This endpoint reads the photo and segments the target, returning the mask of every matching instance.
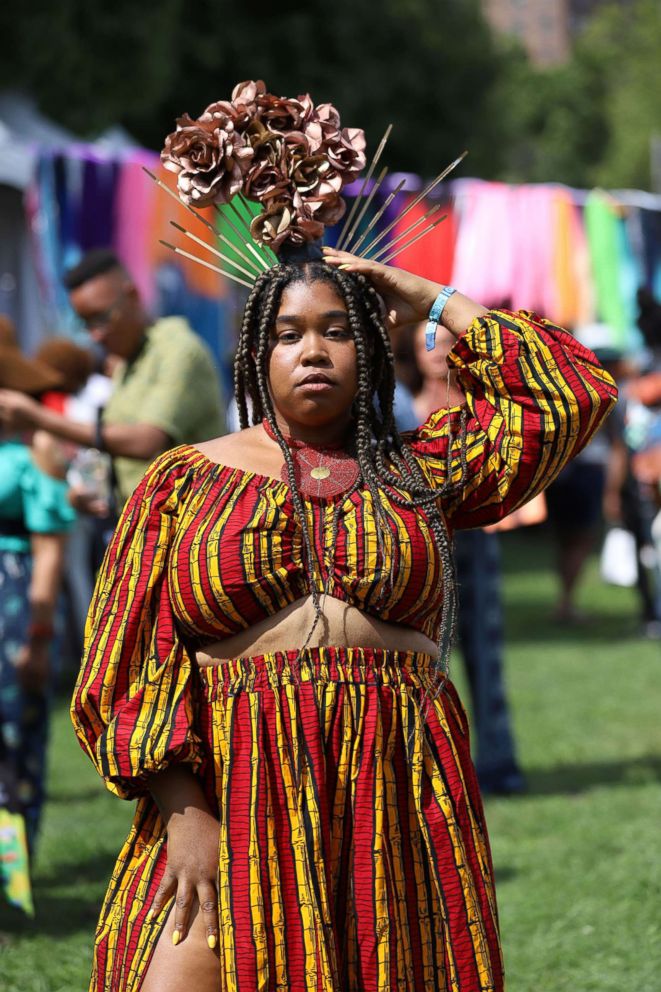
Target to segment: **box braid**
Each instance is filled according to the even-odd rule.
[[[234,383],[241,428],[249,426],[248,399],[252,407],[252,424],[258,424],[265,418],[282,451],[295,511],[301,523],[305,559],[315,613],[314,621],[304,646],[308,644],[322,615],[320,594],[313,576],[313,549],[302,498],[297,486],[294,463],[290,449],[277,424],[268,385],[267,364],[272,329],[284,288],[293,283],[321,281],[331,284],[345,303],[356,350],[358,389],[354,404],[355,439],[353,452],[359,465],[359,479],[343,500],[336,503],[332,524],[332,550],[336,548],[341,506],[362,484],[367,487],[373,506],[381,561],[387,560],[385,541],[391,539],[379,490],[389,486],[389,498],[402,507],[424,506],[439,550],[443,574],[443,597],[439,646],[439,675],[444,677],[457,623],[457,604],[454,562],[450,535],[440,505],[442,497],[462,485],[466,472],[466,415],[462,412],[459,442],[461,471],[455,481],[452,477],[453,437],[448,438],[446,483],[439,489],[430,486],[417,459],[397,431],[394,416],[395,377],[392,347],[382,316],[383,306],[380,298],[365,276],[343,272],[320,261],[298,265],[281,264],[265,272],[257,279],[246,304],[235,358]],[[391,554],[391,583],[394,562]]]

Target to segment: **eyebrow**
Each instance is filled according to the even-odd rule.
[[[330,319],[343,318],[348,320],[348,314],[346,310],[332,310],[319,315],[324,319]],[[286,322],[293,323],[301,323],[305,318],[295,315],[281,315],[276,318],[275,324]]]

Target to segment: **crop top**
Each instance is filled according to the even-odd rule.
[[[165,767],[171,760],[199,763],[201,744],[195,729],[195,649],[245,629],[310,593],[301,531],[287,482],[212,462],[194,447],[182,445],[157,458],[126,505],[99,576],[87,623],[84,658],[71,710],[78,736],[112,790],[126,797],[142,790],[145,775]],[[541,491],[588,441],[616,399],[616,387],[595,356],[566,332],[528,312],[492,311],[476,320],[454,346],[448,360],[456,370],[468,404],[467,473],[463,486],[442,505],[450,528],[478,527],[495,522]],[[387,527],[383,561],[377,546],[373,505],[366,487],[347,497],[302,497],[313,546],[313,571],[318,588],[388,622],[409,626],[437,638],[442,604],[442,565],[425,509],[403,508],[382,491]],[[435,412],[422,427],[405,435],[431,487],[444,485],[449,462],[453,477],[460,478],[459,407]],[[336,501],[341,501],[337,539],[331,556],[331,527]]]

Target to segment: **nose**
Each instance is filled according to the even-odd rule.
[[[301,361],[303,365],[309,366],[330,365],[330,360],[325,337],[323,335],[313,331],[308,331],[303,336],[302,342]]]

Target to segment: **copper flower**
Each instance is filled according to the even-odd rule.
[[[250,120],[251,116],[249,112],[245,107],[241,105],[237,107],[229,101],[216,101],[208,106],[198,120],[204,123],[215,122],[216,126],[224,127],[227,122],[231,121],[235,129],[241,131],[246,127]]]
[[[291,195],[289,181],[278,166],[266,158],[253,164],[246,174],[244,182],[244,192],[247,198],[262,202],[266,202],[274,198],[279,199]]]
[[[164,167],[177,174],[178,191],[182,200],[189,205],[206,206],[213,202],[226,202],[242,188],[243,176],[253,155],[252,149],[241,134],[236,131],[232,121],[227,119],[218,127],[216,120],[192,120],[187,114],[178,119],[176,131],[167,136],[161,157]]]
[[[320,223],[324,226],[331,226],[337,223],[343,216],[346,210],[346,202],[338,193],[328,195],[307,197],[303,201],[305,210],[311,215],[314,220]]]
[[[313,220],[305,209],[293,210],[291,200],[272,201],[265,210],[251,222],[251,234],[256,241],[266,244],[275,251],[287,240],[295,244],[301,244],[321,237],[324,229],[323,223]]]
[[[257,107],[257,98],[266,94],[266,88],[265,83],[261,80],[252,81],[250,80],[237,84],[233,90],[231,102],[238,111],[240,107],[251,116],[255,114]]]
[[[308,93],[296,99],[290,99],[277,97],[273,94],[267,93],[257,98],[258,114],[259,118],[269,130],[284,134],[301,130],[307,120],[311,118],[314,112],[314,106]]]
[[[346,210],[341,190],[358,175],[365,165],[365,138],[362,129],[341,128],[340,115],[330,102],[315,107],[308,93],[290,99],[268,93],[263,80],[248,80],[235,86],[231,101],[217,101],[209,105],[197,121],[186,115],[177,121],[177,130],[167,137],[161,157],[165,167],[176,173],[179,194],[185,203],[205,206],[212,202],[226,202],[238,192],[263,205],[263,212],[251,222],[252,237],[276,249],[285,241],[299,244],[321,237],[324,227],[336,223]]]
[[[365,167],[366,161],[365,151],[366,143],[364,130],[355,128],[344,128],[325,141],[324,146],[330,164],[334,170],[342,175],[343,184],[347,184],[355,179]]]
[[[313,152],[319,151],[327,140],[334,138],[340,128],[340,116],[332,104],[320,104],[305,123],[305,133]]]

